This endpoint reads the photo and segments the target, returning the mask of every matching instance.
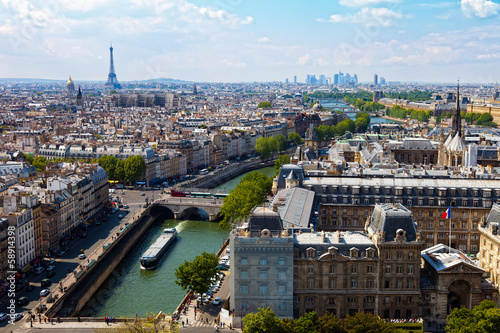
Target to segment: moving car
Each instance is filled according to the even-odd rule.
[[[126,203],[123,207],[123,208],[128,209],[129,207]]]
[[[54,270],[55,269],[55,265],[49,265],[47,268],[47,270]]]
[[[61,250],[57,252],[57,256],[59,257],[64,255],[66,252],[63,250]]]
[[[221,303],[221,299],[218,295],[217,298],[216,296],[213,302],[213,305],[219,305]]]
[[[40,291],[40,297],[44,297],[47,296],[50,292],[50,290],[48,289],[44,289]]]
[[[141,196],[145,196],[145,193],[143,192],[142,191]]]
[[[35,288],[35,286],[31,284],[29,284],[27,288],[27,290],[28,292],[34,290]],[[1,322],[1,318],[0,320]]]
[[[117,217],[120,219],[124,218],[123,217],[123,215],[121,214]]]
[[[0,321],[3,321],[7,319],[8,317],[9,319],[9,315],[5,313],[0,313]]]
[[[86,255],[83,253],[79,255],[78,258],[81,259],[86,259]]]
[[[38,275],[42,274],[45,270],[45,268],[43,267],[38,267],[35,269],[35,273]]]
[[[47,279],[43,279],[41,282],[41,286],[42,288],[49,287],[52,283],[50,279],[46,278]]]

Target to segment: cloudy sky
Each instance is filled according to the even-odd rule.
[[[494,83],[500,81],[500,0],[460,0],[450,1],[428,0],[313,0],[101,0],[0,0],[0,77],[66,79],[70,73],[74,80],[105,80],[109,69],[109,44],[113,43],[117,77],[120,81],[149,79],[159,77],[198,81],[224,82],[293,80],[294,75],[303,83],[307,74],[332,76],[339,71],[358,74],[360,81],[371,81],[375,72],[389,81],[455,82],[458,76],[462,82]]]

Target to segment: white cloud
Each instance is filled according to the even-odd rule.
[[[381,3],[397,3],[400,1],[398,0],[340,0],[339,3],[340,5],[350,7],[361,7],[373,5],[377,5]]]
[[[483,54],[477,55],[476,59],[479,60],[495,60],[500,58],[500,54],[496,53],[498,54]]]
[[[244,62],[233,62],[226,59],[225,58],[222,62],[225,66],[233,68],[244,68],[248,65]]]
[[[492,1],[488,0],[461,0],[461,7],[462,11],[466,17],[470,17],[474,16],[482,18],[493,16],[498,14],[498,10],[500,9],[500,5]]]
[[[306,54],[304,55],[299,57],[297,61],[297,65],[304,66],[308,64],[311,58],[312,57],[308,54]]]
[[[261,37],[260,39],[259,37],[257,41],[260,43],[269,43],[270,41],[271,40],[267,37]]]
[[[402,19],[403,15],[400,13],[395,12],[387,8],[367,8],[365,7],[356,13],[352,14],[343,14],[345,15],[337,14],[331,15],[329,21],[333,23],[362,23],[366,25],[370,25],[377,24],[383,27],[389,27],[393,25],[395,20]]]
[[[240,21],[242,22],[239,23],[244,24],[252,24],[254,21],[253,17],[249,16],[246,16],[246,18]]]

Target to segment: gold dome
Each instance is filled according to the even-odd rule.
[[[67,84],[73,84],[73,82],[71,78],[71,76],[69,76],[69,80],[68,80]]]

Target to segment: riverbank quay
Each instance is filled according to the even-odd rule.
[[[151,224],[154,219],[149,213],[149,207],[142,207],[132,215],[124,220],[117,232],[108,236],[94,252],[87,256],[87,260],[83,262],[72,272],[68,273],[67,277],[59,282],[59,291],[56,287],[51,291],[54,301],[53,303],[48,303],[46,299],[42,300],[38,306],[34,308],[33,313],[43,313],[48,317],[65,317],[75,315],[92,296],[93,292],[100,286],[113,270],[133,244],[140,236],[145,229]]]

